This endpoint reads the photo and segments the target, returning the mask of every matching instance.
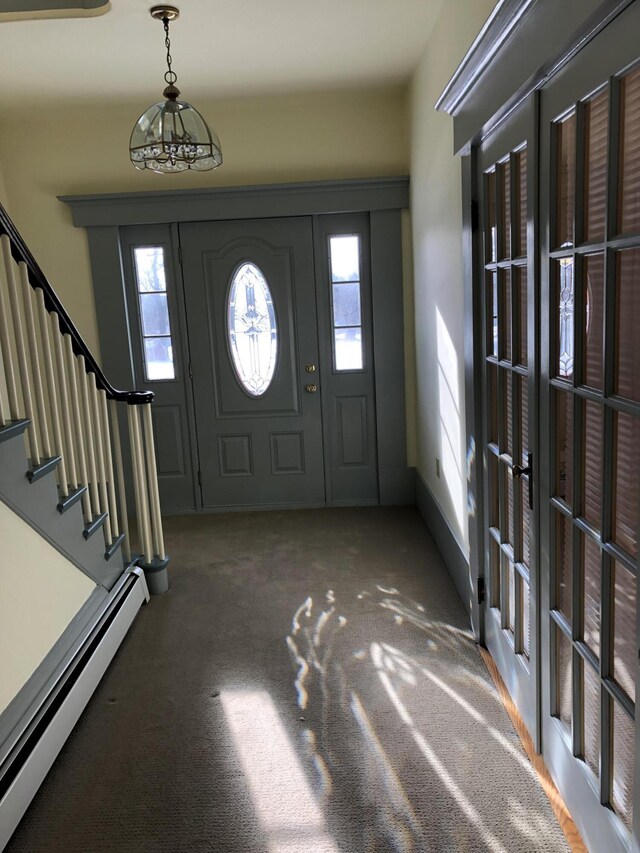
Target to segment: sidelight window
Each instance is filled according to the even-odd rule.
[[[175,380],[175,362],[169,314],[163,247],[157,246],[141,246],[134,248],[134,253],[138,306],[142,336],[145,377],[147,381]]]
[[[361,275],[360,238],[356,235],[336,235],[329,238],[329,253],[330,257],[333,352],[334,370],[339,371],[357,371],[363,369],[363,340],[361,298]]]

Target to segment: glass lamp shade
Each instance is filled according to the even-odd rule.
[[[130,159],[134,166],[141,170],[148,169],[161,173],[174,173],[188,170],[205,171],[221,166],[222,154],[217,134],[211,132],[200,113],[189,103],[175,99],[169,99],[151,106],[141,115],[133,129],[130,141]]]

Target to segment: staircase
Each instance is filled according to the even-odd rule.
[[[119,391],[109,383],[4,209],[0,205],[0,501],[14,513],[16,528],[24,522],[56,551],[72,573],[81,572],[95,585],[93,591],[0,715],[0,851],[5,846],[142,605],[153,594],[168,590],[167,558],[163,537],[153,435],[152,392]],[[11,596],[4,582],[0,563],[0,595]],[[20,647],[2,649],[2,655],[20,655]]]

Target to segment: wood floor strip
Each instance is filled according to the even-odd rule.
[[[536,753],[533,742],[511,697],[492,657],[486,649],[479,647],[481,655],[495,684],[502,701],[521,741],[526,753],[538,776],[541,784],[548,798],[555,815],[573,853],[588,853],[588,850],[560,794],[551,777],[541,756]]]

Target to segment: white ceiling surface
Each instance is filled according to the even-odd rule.
[[[173,64],[184,99],[221,98],[339,88],[390,85],[407,81],[420,57],[444,0],[283,0],[178,0],[181,16],[170,28]],[[48,101],[61,105],[72,101],[103,100],[160,100],[166,66],[162,23],[151,19],[148,9],[155,3],[145,0],[112,0],[111,12],[93,18],[0,22],[0,68],[5,116],[7,106],[30,107]]]

